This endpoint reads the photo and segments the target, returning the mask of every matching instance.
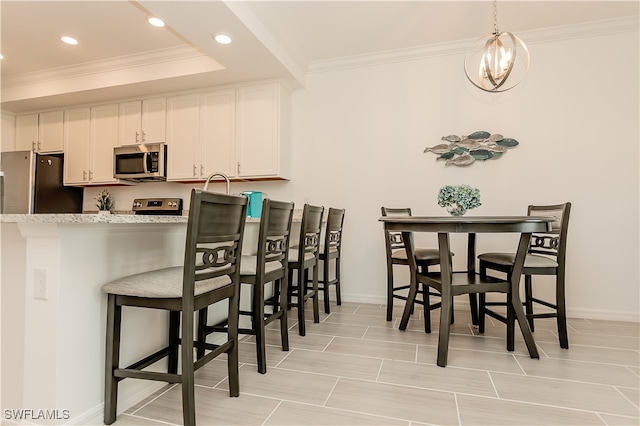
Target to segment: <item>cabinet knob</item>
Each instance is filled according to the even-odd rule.
[[[91,171],[89,171],[89,181],[92,181],[93,179],[93,172]]]
[[[87,172],[83,170],[83,181],[86,181],[87,179]]]
[[[135,141],[138,142],[139,142],[139,134],[136,130],[136,136]]]
[[[202,164],[200,166],[200,176],[204,176],[204,168]]]
[[[197,165],[193,164],[193,175],[195,178],[196,174],[196,166]]]
[[[145,142],[146,140],[146,134],[143,130],[142,132],[142,142]]]
[[[34,151],[35,153],[36,149],[36,145],[35,141],[32,141],[32,151]]]

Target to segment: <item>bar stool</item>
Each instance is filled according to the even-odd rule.
[[[319,324],[318,283],[319,245],[324,207],[304,204],[299,240],[297,247],[289,250],[289,284],[288,307],[292,307],[292,296],[296,296],[297,300],[296,304],[298,313],[298,323],[299,335],[303,336],[306,334],[304,304],[306,300],[312,297],[314,322]],[[307,281],[312,268],[312,286],[310,290]],[[294,270],[297,278],[296,286],[293,285]]]
[[[552,224],[552,231],[547,234],[536,234],[532,235],[528,253],[525,259],[522,273],[525,277],[525,311],[531,330],[534,331],[534,318],[556,318],[560,346],[565,349],[569,348],[566,317],[565,282],[565,267],[567,235],[571,204],[568,202],[563,204],[543,206],[529,205],[528,210],[528,216],[550,216],[556,219]],[[483,253],[478,256],[481,274],[485,276],[488,269],[503,272],[509,277],[512,272],[515,253]],[[552,302],[542,300],[533,296],[532,287],[532,275],[550,275],[555,276],[556,301]],[[485,327],[485,316],[488,315],[502,322],[508,322],[506,317],[488,308],[488,306],[505,306],[506,302],[487,302],[484,294],[480,294],[479,302],[479,332],[483,334]],[[544,312],[534,313],[534,303],[551,308],[552,312]]]
[[[336,291],[336,301],[337,305],[341,305],[340,268],[342,240],[342,233],[345,210],[341,209],[329,208],[324,243],[321,245],[319,258],[323,265],[323,279],[319,281],[319,290],[323,291],[324,301],[324,312],[330,314],[330,308],[329,287],[334,284]],[[330,278],[331,267],[330,269],[331,260],[334,260],[334,278]]]
[[[262,207],[257,249],[257,255],[242,255],[240,282],[251,287],[251,311],[240,310],[239,314],[251,317],[251,328],[239,328],[239,333],[256,335],[256,351],[258,370],[262,375],[266,373],[266,359],[265,326],[276,320],[280,320],[281,342],[283,351],[289,351],[287,316],[288,254],[294,204],[290,203],[264,199]],[[203,309],[200,313],[198,325],[199,340],[205,341],[207,335],[215,331],[226,331],[227,321],[213,326],[207,326],[207,310]],[[265,300],[265,288],[268,283],[273,283],[273,293],[280,296],[271,300]],[[272,306],[272,313],[265,313],[265,305]]]
[[[197,189],[192,189],[183,266],[155,270],[118,279],[104,285],[101,290],[108,295],[107,316],[106,360],[104,423],[111,424],[116,420],[118,383],[125,378],[132,378],[181,383],[182,389],[183,421],[185,425],[195,425],[194,371],[222,353],[227,353],[230,396],[235,397],[239,396],[238,355],[238,289],[240,281],[240,264],[247,205],[247,198],[205,192]],[[122,310],[123,306],[169,310],[168,346],[124,368],[119,367]],[[229,321],[227,341],[218,345],[208,344],[203,341],[194,342],[194,312],[223,300],[228,300],[228,315]],[[146,371],[143,369],[168,356],[168,373]],[[211,351],[194,363],[194,351],[196,347]],[[179,346],[181,346],[181,374],[178,373]]]

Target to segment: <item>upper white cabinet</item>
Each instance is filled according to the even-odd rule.
[[[161,143],[166,141],[166,131],[165,127],[166,117],[166,98],[155,98],[141,101],[133,101],[119,104],[119,145],[130,145],[142,143]]]
[[[119,182],[119,180],[114,178],[114,147],[118,145],[118,105],[114,104],[112,105],[105,105],[91,108],[91,128],[90,151],[89,167],[90,173],[90,183],[93,185]]]
[[[16,117],[16,150],[31,150],[42,153],[55,153],[63,151],[63,110],[35,114],[21,115]]]
[[[236,175],[241,178],[260,178],[264,177],[285,178],[289,177],[290,111],[290,94],[279,84],[273,83],[238,88],[237,94],[236,119],[237,139],[236,152],[237,164]]]
[[[64,150],[65,154],[64,171],[64,182],[68,185],[99,185],[116,183],[120,181],[113,178],[113,149],[118,143],[118,115],[119,109],[117,104],[85,108],[81,108],[65,111],[64,128]]]
[[[262,84],[231,89],[223,89],[197,95],[186,95],[169,98],[167,102],[167,134],[168,156],[167,179],[174,181],[203,181],[210,173],[221,172],[232,178],[244,179],[259,178],[288,178],[289,132],[289,94],[278,84]]]
[[[202,94],[200,104],[200,133],[201,177],[206,179],[210,173],[220,172],[230,176],[236,175],[236,93],[235,89],[228,89]]]
[[[64,113],[64,150],[65,154],[64,169],[64,181],[65,185],[83,185],[88,184],[89,180],[90,143],[91,132],[90,121],[91,113],[91,109],[87,107],[67,110]]]
[[[167,98],[167,121],[166,125],[167,131],[167,179],[180,181],[199,180],[201,175],[199,152],[199,136],[198,132],[199,114],[199,95],[193,94]]]

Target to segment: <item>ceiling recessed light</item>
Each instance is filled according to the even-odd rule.
[[[0,55],[0,60],[4,59],[3,58],[3,56],[1,53]]]
[[[70,36],[64,36],[60,39],[65,43],[71,45],[77,45],[78,43],[78,41],[74,38]]]
[[[214,38],[216,42],[223,45],[230,44],[232,41],[231,37],[227,34],[220,33],[218,34],[214,34]]]
[[[148,22],[152,25],[156,27],[164,27],[165,25],[164,21],[158,18],[154,17],[150,17],[149,19],[148,17]]]

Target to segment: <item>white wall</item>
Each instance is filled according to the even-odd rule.
[[[574,203],[569,229],[567,286],[569,315],[582,317],[639,320],[638,234],[639,176],[638,35],[637,31],[529,45],[532,64],[524,86],[509,94],[480,96],[464,79],[462,54],[457,54],[308,75],[306,90],[293,93],[294,198],[309,197],[312,202],[345,208],[343,289],[345,300],[383,300],[385,288],[384,247],[381,224],[377,222],[381,206],[410,206],[417,214],[447,214],[436,202],[437,189],[446,184],[468,183],[481,189],[483,206],[467,214],[525,214],[528,204]],[[476,163],[466,168],[444,165],[422,149],[438,144],[442,135],[468,134],[480,129],[518,139],[521,144],[496,160]],[[478,251],[514,249],[514,240],[510,237],[481,235],[478,239]],[[457,262],[464,262],[464,238],[454,238]]]
[[[446,215],[436,202],[437,189],[446,184],[468,183],[481,189],[483,206],[467,214],[525,214],[528,205],[573,202],[569,233],[567,286],[569,315],[580,317],[639,321],[639,96],[638,33],[636,24],[633,30],[601,32],[564,38],[555,31],[551,41],[530,42],[531,65],[527,80],[512,92],[495,95],[483,94],[468,83],[463,72],[463,54],[455,52],[365,66],[356,66],[308,74],[306,89],[293,92],[292,173],[291,182],[232,183],[231,191],[262,190],[273,198],[293,200],[300,208],[305,201],[321,205],[347,208],[344,236],[343,299],[384,303],[386,280],[382,227],[378,220],[381,206],[411,206],[415,214]],[[521,144],[498,159],[474,164],[465,168],[444,165],[433,153],[422,154],[425,147],[438,144],[442,135],[470,133],[480,129],[518,139]],[[191,185],[173,184],[143,184],[136,187],[113,188],[118,210],[127,210],[135,197],[182,196],[187,202]],[[516,241],[513,236],[482,235],[478,239],[477,253],[490,250],[512,250]],[[453,236],[456,266],[463,267],[465,256],[465,236]],[[97,189],[86,189],[84,209],[91,209]],[[552,281],[542,279],[542,294],[552,294]],[[418,243],[436,244],[430,236],[419,236]],[[223,191],[222,184],[211,189]]]

